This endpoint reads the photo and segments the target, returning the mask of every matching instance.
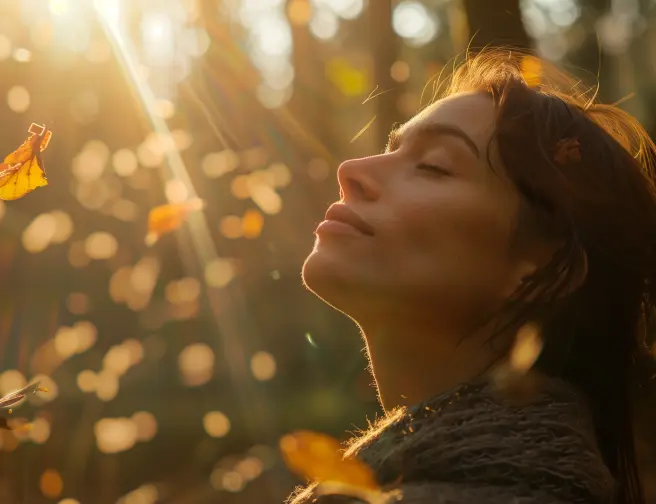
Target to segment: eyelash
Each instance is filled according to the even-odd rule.
[[[450,175],[450,173],[445,169],[439,166],[423,163],[421,163],[417,165],[417,169],[428,171],[437,175],[441,175],[443,176]]]

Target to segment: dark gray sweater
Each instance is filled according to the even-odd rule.
[[[353,441],[345,456],[357,456],[374,469],[380,484],[387,489],[399,488],[404,496],[400,501],[409,504],[609,504],[613,501],[615,482],[603,461],[596,443],[593,425],[584,399],[571,387],[561,380],[540,380],[541,385],[529,402],[519,405],[499,395],[487,381],[464,385],[424,403],[400,411]],[[316,498],[311,487],[298,489],[288,502],[294,504],[314,502],[318,504],[355,504],[359,500],[342,496],[324,496]]]

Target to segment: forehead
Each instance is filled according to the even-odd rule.
[[[492,98],[487,93],[459,93],[431,104],[403,125],[399,130],[403,135],[411,134],[414,129],[433,124],[456,126],[465,132],[477,145],[483,153],[493,134],[496,120],[496,112]]]

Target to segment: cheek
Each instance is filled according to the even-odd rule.
[[[444,283],[476,285],[493,282],[508,268],[508,246],[513,227],[513,211],[497,199],[481,192],[467,191],[458,192],[454,190],[443,198],[432,196],[424,200],[416,200],[397,209],[395,226],[400,230],[390,246],[396,256],[397,264],[402,264],[405,270],[415,270],[415,274],[434,278],[438,276]]]

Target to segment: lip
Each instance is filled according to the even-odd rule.
[[[316,229],[315,233],[318,235],[325,234],[345,234],[350,235],[363,236],[363,233],[358,229],[350,224],[343,222],[335,220],[325,220],[320,223]]]
[[[346,205],[341,203],[334,203],[328,210],[325,216],[325,220],[321,223],[317,229],[317,233],[322,232],[336,232],[363,235],[374,236],[374,228],[355,212]]]

